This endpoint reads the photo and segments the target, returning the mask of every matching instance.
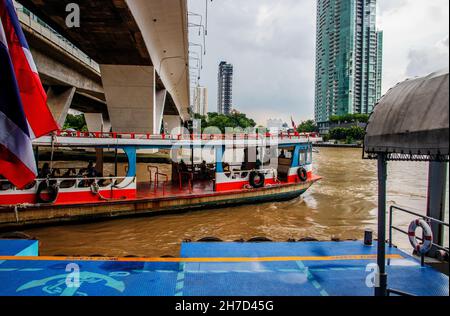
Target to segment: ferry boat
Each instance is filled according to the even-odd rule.
[[[280,134],[186,135],[160,135],[125,133],[88,133],[68,131],[60,131],[52,135],[35,140],[34,144],[37,148],[48,147],[54,150],[60,148],[83,148],[87,150],[108,150],[123,151],[128,159],[128,166],[124,177],[83,176],[59,177],[38,179],[23,190],[16,189],[7,180],[0,180],[0,227],[58,222],[83,219],[150,214],[246,204],[288,200],[298,198],[321,178],[313,173],[313,143],[322,140],[315,134]],[[169,150],[173,158],[171,175],[162,173],[157,165],[147,164],[148,177],[145,182],[137,178],[137,157],[140,150]],[[199,149],[213,155],[213,162],[209,165],[205,161],[195,165],[193,153],[188,161],[180,160],[178,154],[182,151],[194,152]],[[226,157],[237,151],[243,152],[244,157],[242,163],[227,162]]]

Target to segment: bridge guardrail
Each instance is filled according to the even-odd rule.
[[[87,55],[57,32],[27,9],[19,4],[15,3],[16,11],[18,15],[20,22],[26,25],[50,41],[55,44],[74,57],[94,70],[100,73],[100,68],[98,64]]]
[[[238,134],[203,134],[199,135],[191,134],[181,134],[177,135],[167,134],[163,134],[157,135],[149,133],[127,133],[105,132],[91,132],[69,131],[61,130],[56,132],[57,137],[93,138],[110,138],[115,139],[119,138],[124,139],[136,139],[159,140],[201,140],[205,141],[210,140],[220,140],[243,139],[257,139],[268,138],[293,139],[320,140],[320,137],[314,133],[264,133],[260,134],[256,133],[252,134],[244,134],[246,133]]]

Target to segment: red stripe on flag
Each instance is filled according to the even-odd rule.
[[[34,134],[37,138],[59,129],[47,105],[47,97],[38,74],[33,72],[22,47],[16,34],[14,28],[4,7],[0,5],[0,14],[8,42],[10,57],[13,63],[14,69],[19,87],[20,93],[25,114]]]
[[[32,182],[36,179],[36,175],[19,159],[5,147],[0,143],[0,174],[6,178],[15,186],[19,189],[22,189]]]

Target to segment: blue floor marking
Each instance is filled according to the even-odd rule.
[[[302,261],[298,261],[296,262],[302,272],[302,273],[306,273],[308,279],[313,285],[317,290],[319,290],[321,296],[329,296],[329,294],[324,290],[320,284],[315,278],[314,276],[309,269],[305,265]]]
[[[85,274],[81,276],[81,287],[76,293],[66,288],[65,280],[67,275],[66,268],[67,262],[63,260],[46,261],[20,260],[7,260],[0,267],[0,296],[49,296],[62,295],[111,296],[174,296],[256,296],[312,296],[316,295],[345,296],[373,296],[373,290],[365,285],[366,272],[365,267],[376,260],[349,260],[287,261],[215,262],[154,262],[80,261],[74,260]],[[272,243],[252,244],[226,243],[182,244],[182,257],[189,258],[208,257],[215,258],[232,257],[255,258],[278,257],[319,257],[353,255],[376,255],[376,247],[366,247],[362,242],[320,243]],[[429,267],[420,267],[420,262],[408,254],[396,249],[388,249],[388,254],[400,254],[404,259],[389,260],[391,265],[387,266],[388,280],[391,287],[421,296],[449,295],[448,276],[441,274]],[[11,243],[7,251],[14,248]],[[15,247],[20,252],[22,247]]]
[[[179,264],[180,268],[179,272],[177,275],[176,285],[175,292],[175,296],[183,296],[184,283],[185,279],[185,264],[186,263],[182,262]]]

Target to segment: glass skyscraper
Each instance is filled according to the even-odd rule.
[[[317,0],[317,28],[316,51],[315,120],[320,126],[329,122],[331,116],[336,115],[354,114],[358,113],[369,114],[373,111],[374,106],[381,96],[382,72],[382,47],[383,33],[376,30],[376,0]]]
[[[218,77],[218,113],[221,114],[230,115],[233,109],[233,101],[232,97],[233,85],[233,65],[226,62],[222,61],[219,66]]]

